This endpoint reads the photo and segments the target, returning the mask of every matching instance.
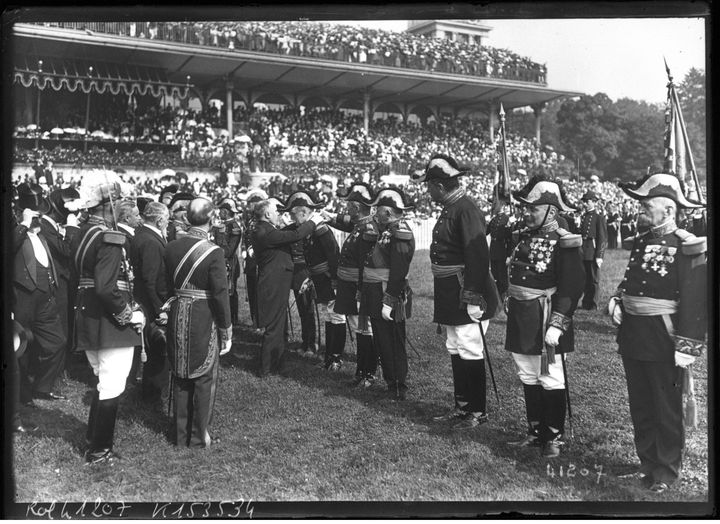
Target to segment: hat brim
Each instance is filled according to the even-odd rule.
[[[627,195],[636,200],[640,200],[658,197],[665,197],[675,201],[679,207],[687,209],[694,209],[705,208],[704,204],[687,199],[682,192],[680,184],[674,175],[658,173],[649,177],[638,187],[631,187],[630,184],[620,184],[620,187]]]

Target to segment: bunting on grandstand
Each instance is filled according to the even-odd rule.
[[[664,171],[675,175],[683,184],[685,196],[691,200],[706,203],[698,179],[687,132],[678,97],[669,68],[666,61],[665,65],[669,81],[667,85],[668,90],[665,114],[665,127],[664,144],[665,148]]]
[[[511,200],[509,174],[509,165],[507,153],[505,122],[505,113],[502,103],[500,103],[500,125],[499,132],[500,140],[499,147],[500,159],[496,173],[493,191],[492,208],[492,215],[496,214],[501,211],[503,204],[509,203]]]
[[[144,96],[150,94],[156,97],[164,96],[185,99],[192,84],[175,84],[168,82],[162,70],[132,65],[125,65],[77,60],[57,60],[26,57],[23,63],[16,63],[14,70],[13,81],[27,87],[35,86],[41,90],[49,88],[56,91],[65,90],[72,92],[81,91],[85,93],[95,92],[102,94],[109,92],[115,95],[124,94],[129,97],[135,94]]]

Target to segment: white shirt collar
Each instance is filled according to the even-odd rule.
[[[118,227],[129,234],[131,237],[134,236],[134,229],[127,225],[122,223],[117,223]]]
[[[164,239],[165,239],[165,237],[159,229],[153,225],[146,223],[142,224],[147,228],[155,232],[160,237]]]

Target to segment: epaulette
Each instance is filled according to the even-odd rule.
[[[559,227],[556,231],[560,237],[558,244],[561,248],[576,248],[582,246],[582,239],[581,235],[577,234],[572,234],[567,230]]]
[[[321,224],[317,226],[314,232],[314,236],[319,236],[324,234],[330,231],[328,225],[324,223],[321,223]]]
[[[707,252],[707,241],[706,237],[698,237],[687,231],[682,229],[678,229],[673,233],[682,241],[681,252],[686,255],[698,255]]]
[[[404,227],[399,227],[392,232],[393,237],[399,240],[403,240],[407,241],[413,239],[413,235],[412,231],[408,228]]]
[[[123,246],[126,242],[127,238],[125,234],[119,231],[113,230],[107,230],[103,232],[102,237],[104,243]]]

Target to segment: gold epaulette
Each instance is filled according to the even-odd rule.
[[[683,229],[678,229],[673,233],[682,241],[681,252],[686,255],[698,255],[707,252],[707,237],[698,237],[691,233]]]
[[[399,240],[404,240],[406,241],[414,239],[412,231],[406,224],[403,224],[397,228],[393,230],[393,237]]]
[[[111,230],[107,230],[103,232],[102,238],[104,243],[123,246],[125,243],[127,238],[125,234],[119,231]]]
[[[573,234],[566,230],[562,228],[558,228],[556,231],[560,237],[558,244],[561,248],[577,248],[582,246],[582,239],[581,235],[577,234]]]
[[[314,236],[319,236],[329,232],[329,227],[326,223],[321,223],[321,224],[317,226],[314,232]]]

